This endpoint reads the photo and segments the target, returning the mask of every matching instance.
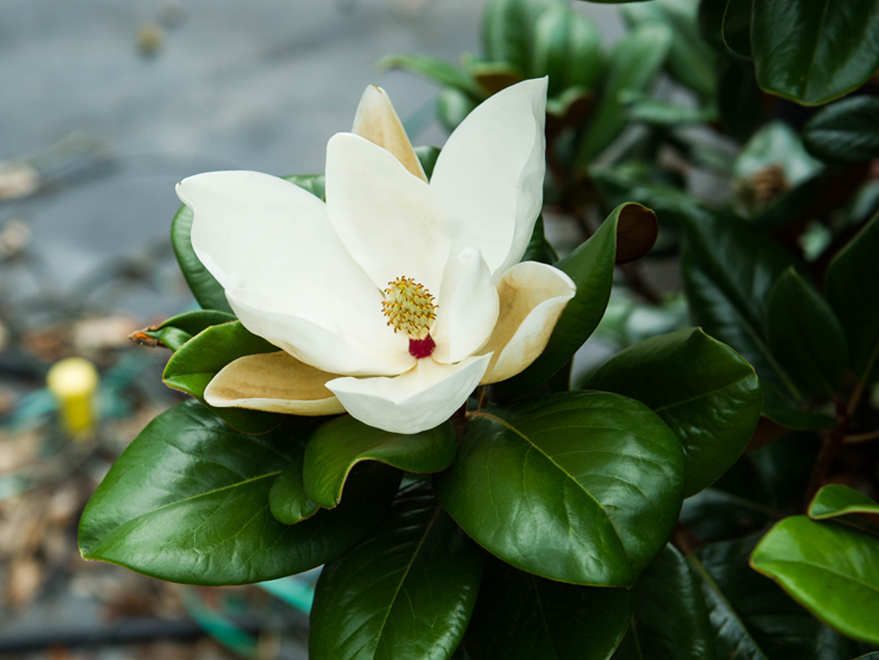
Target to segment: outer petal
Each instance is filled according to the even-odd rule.
[[[227,365],[211,380],[204,394],[206,402],[215,407],[235,407],[306,416],[316,416],[342,413],[344,409],[339,401],[325,386],[326,382],[337,377],[304,364],[283,351],[247,356],[238,359]]]
[[[524,81],[495,94],[476,108],[450,136],[437,161],[430,184],[443,210],[452,240],[452,254],[466,247],[479,247],[496,280],[510,267],[519,262],[526,248],[542,205],[545,164],[544,160],[545,142],[544,132],[547,78]]]
[[[245,327],[252,332],[290,353],[294,357],[316,368],[330,373],[350,375],[394,375],[405,372],[413,366],[415,359],[408,352],[408,339],[402,335],[396,335],[386,326],[381,327],[398,343],[398,349],[379,352],[372,346],[366,346],[348,332],[333,332],[305,318],[288,312],[276,305],[277,301],[269,299],[261,299],[256,295],[236,290],[227,290],[226,295],[231,307]]]
[[[333,226],[350,253],[377,286],[382,289],[399,276],[413,277],[435,296],[439,295],[443,270],[449,254],[449,238],[440,210],[427,183],[411,174],[391,153],[363,138],[349,133],[338,133],[329,140],[327,151],[326,180],[327,206]]]
[[[327,383],[327,387],[335,393],[346,409],[353,417],[371,426],[395,433],[412,434],[435,427],[446,420],[465,403],[470,394],[479,383],[490,361],[490,355],[469,358],[455,365],[438,364],[431,359],[421,359],[411,371],[393,378],[340,378]]]
[[[376,85],[369,85],[363,94],[357,109],[351,132],[362,137],[392,153],[410,173],[427,182],[427,178],[420,162],[386,92]]]
[[[438,362],[447,363],[457,362],[473,354],[487,342],[498,320],[499,308],[498,294],[487,265],[477,248],[466,248],[457,257],[450,260],[444,275],[442,295],[439,301],[436,323],[431,333],[437,345],[432,358]]]
[[[518,374],[531,364],[544,350],[557,321],[568,301],[574,296],[576,289],[574,282],[563,272],[551,266],[535,262],[523,262],[507,271],[498,285],[500,301],[500,316],[494,332],[482,352],[493,352],[491,364],[482,380],[482,384],[498,382]]]
[[[192,240],[197,256],[227,291],[234,291],[237,304],[246,306],[241,319],[248,329],[283,347],[294,346],[304,355],[309,350],[297,346],[297,334],[286,335],[280,326],[272,336],[261,331],[260,315],[283,312],[304,320],[359,352],[365,353],[364,361],[381,363],[393,360],[390,355],[407,349],[386,327],[381,307],[382,295],[347,251],[330,224],[325,204],[318,198],[291,183],[269,175],[253,172],[212,172],[187,178],[177,186],[178,197],[194,211]],[[384,373],[399,373],[412,365],[407,362]],[[319,361],[309,361],[316,366],[325,366]],[[343,373],[358,373],[353,368]]]

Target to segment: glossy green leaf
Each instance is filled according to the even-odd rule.
[[[452,657],[463,636],[476,600],[483,569],[484,553],[467,538],[437,503],[426,481],[403,492],[395,502],[382,525],[356,547],[324,568],[317,583],[309,636],[309,657],[313,660],[369,660],[407,658],[430,660],[446,660]]]
[[[822,487],[816,494],[809,506],[808,511],[809,517],[815,520],[833,519],[839,522],[845,523],[874,534],[879,533],[879,504],[862,493],[846,486],[838,484],[832,484]]]
[[[537,220],[531,238],[521,261],[537,261],[542,263],[553,264],[558,260],[558,256],[554,249],[545,238],[543,217],[540,215]]]
[[[655,213],[639,204],[627,203],[619,206],[611,213],[596,233],[555,265],[569,275],[578,287],[575,296],[567,305],[555,327],[545,350],[525,371],[500,385],[500,391],[509,397],[528,393],[547,380],[572,358],[574,354],[590,336],[600,321],[607,306],[613,281],[614,264],[636,260],[648,252],[655,242],[658,230]]]
[[[118,459],[84,510],[79,531],[80,551],[85,558],[111,562],[162,580],[209,585],[252,583],[290,575],[318,566],[347,550],[379,521],[396,490],[401,475],[382,466],[362,481],[352,481],[343,505],[331,512],[322,512],[295,526],[285,526],[273,519],[267,498],[273,481],[291,461],[290,447],[298,440],[283,428],[265,436],[249,436],[233,430],[195,401],[187,401],[160,415],[149,424]]]
[[[723,14],[722,31],[723,42],[730,52],[745,58],[751,58],[750,31],[754,0],[726,0],[726,6]]]
[[[646,403],[678,436],[682,444],[686,465],[684,492],[686,498],[710,485],[733,465],[749,442],[760,416],[762,399],[759,383],[752,367],[730,348],[703,333],[700,329],[689,329],[645,340],[618,353],[588,378],[582,387],[619,393]]]
[[[693,574],[687,561],[675,547],[669,544],[647,568],[636,583],[633,590],[634,612],[633,622],[629,632],[637,652],[630,657],[647,660],[715,660],[714,637],[704,599],[697,579]]]
[[[371,427],[346,415],[322,425],[311,437],[305,452],[303,475],[305,489],[310,499],[322,507],[333,508],[339,503],[347,476],[356,464],[363,461],[378,461],[408,472],[421,473],[438,472],[448,467],[454,459],[456,451],[456,438],[450,424],[445,423],[433,429],[412,435],[397,434]]]
[[[703,212],[686,217],[687,241],[682,257],[682,274],[685,290],[694,318],[710,335],[732,347],[754,367],[760,379],[764,397],[764,415],[788,425],[802,425],[801,404],[804,398],[788,372],[784,369],[770,349],[763,333],[768,294],[772,285],[788,267],[797,263],[795,257],[735,217],[715,215]]]
[[[513,65],[523,74],[529,74],[532,63],[532,56],[535,37],[535,27],[542,13],[553,6],[565,6],[564,0],[489,0],[485,10],[482,26],[482,37],[485,51],[491,61]]]
[[[439,499],[459,525],[482,546],[511,565],[543,577],[576,584],[614,586],[628,585],[665,544],[680,510],[684,464],[680,444],[674,433],[645,405],[622,396],[600,392],[554,394],[506,409],[489,408],[474,415],[465,429],[458,455],[451,468],[437,477]]]
[[[711,544],[700,549],[689,559],[699,577],[715,637],[716,658],[726,660],[848,660],[857,654],[857,645],[826,627],[788,597],[777,585],[750,569],[748,559],[758,538],[749,537],[743,540]]]
[[[625,91],[642,92],[649,89],[665,62],[673,41],[672,31],[666,25],[650,24],[636,28],[627,37],[617,44],[609,58],[603,92],[578,151],[576,164],[583,169],[619,136],[626,124],[626,120],[621,93]]]
[[[305,445],[297,444],[289,447],[290,462],[275,479],[269,492],[269,502],[270,510],[275,519],[286,525],[295,524],[312,516],[319,511],[320,507],[307,496],[303,481],[303,468],[305,452]]]
[[[200,262],[194,251],[191,241],[191,230],[193,219],[193,212],[186,206],[182,206],[173,219],[171,229],[171,241],[178,263],[186,281],[196,300],[202,308],[233,313],[226,299],[224,290],[217,281]]]
[[[879,96],[856,96],[839,101],[824,108],[814,115],[806,125],[803,132],[803,139],[810,152],[823,160],[831,162],[855,162],[879,158]]]
[[[870,382],[879,376],[879,260],[875,259],[879,251],[879,213],[831,261],[826,274],[825,289],[829,303],[836,313],[846,335],[853,369],[858,382],[862,384]]]
[[[493,559],[488,565],[465,644],[473,660],[608,660],[628,627],[632,607],[630,590],[577,586],[542,579]]]
[[[803,384],[809,391],[831,396],[838,391],[848,367],[848,354],[845,335],[833,311],[820,293],[791,267],[784,271],[769,292],[766,314],[766,332],[770,350],[796,381]]]
[[[690,0],[655,0],[653,1],[626,5],[622,10],[623,15],[633,27],[652,25],[666,26],[672,31],[673,37],[667,60],[668,70],[676,79],[705,99],[713,97],[717,86],[715,67],[715,54],[711,47],[703,39],[699,31],[697,20],[698,5]]]
[[[477,98],[482,97],[482,92],[471,77],[465,71],[443,59],[421,54],[396,54],[383,57],[376,65],[379,70],[400,69],[415,73],[436,82],[445,87],[451,87]]]
[[[170,357],[163,373],[163,381],[169,386],[189,394],[204,402],[204,391],[214,376],[225,366],[236,359],[247,355],[279,351],[277,347],[247,331],[239,321],[209,327],[188,341]],[[246,433],[263,433],[277,426],[283,416],[277,414],[233,408],[208,408],[236,429]]]
[[[213,310],[198,310],[181,314],[168,319],[159,325],[147,328],[132,335],[132,339],[141,343],[153,346],[162,345],[175,351],[195,335],[211,326],[229,322],[237,320],[234,315],[224,312]]]
[[[597,27],[592,19],[565,6],[559,5],[549,9],[541,15],[535,27],[535,39],[531,72],[533,76],[549,75],[549,96],[554,97],[572,87],[594,88],[602,72],[603,60],[601,49],[601,38]]]
[[[822,104],[844,95],[862,85],[879,67],[879,50],[876,46],[875,36],[879,31],[879,6],[872,0],[754,0],[751,28],[751,47],[759,84],[767,92],[807,105]]]
[[[458,90],[450,87],[444,89],[437,98],[437,104],[436,108],[437,116],[447,130],[452,131],[457,127],[476,106],[476,102]]]
[[[879,539],[847,527],[814,521],[805,516],[792,516],[776,524],[757,545],[751,557],[751,566],[757,571],[777,581],[788,594],[824,622],[854,639],[879,644],[879,626],[876,621],[879,610]]]

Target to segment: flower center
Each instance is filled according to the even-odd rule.
[[[435,320],[437,307],[434,303],[434,298],[424,286],[407,277],[399,277],[390,283],[384,291],[385,299],[382,303],[383,313],[388,319],[387,325],[393,327],[395,332],[400,331],[407,335],[410,341],[409,353],[418,358],[427,357],[432,354],[435,344],[430,335],[430,330]]]

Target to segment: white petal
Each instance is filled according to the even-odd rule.
[[[205,391],[204,396],[207,403],[217,407],[235,407],[306,416],[319,416],[344,412],[344,408],[335,396],[325,387],[325,383],[337,377],[304,364],[283,351],[245,356],[226,365],[211,381]]]
[[[414,368],[408,372],[392,378],[341,378],[327,382],[328,389],[335,393],[345,408],[352,416],[368,425],[394,433],[412,434],[435,427],[451,417],[466,401],[472,391],[476,388],[488,365],[491,356],[486,355],[468,359],[455,365],[438,364],[429,358],[419,360]]]
[[[439,295],[443,270],[449,254],[449,239],[439,208],[427,183],[410,173],[391,153],[361,137],[347,133],[338,133],[330,139],[327,149],[326,182],[327,204],[331,222],[350,253],[377,286],[382,289],[399,276],[411,277],[426,287],[435,296]]]
[[[473,354],[487,342],[498,319],[499,305],[497,289],[492,280],[490,271],[477,248],[466,248],[457,257],[450,260],[444,275],[442,293],[437,311],[437,320],[431,334],[437,345],[432,358],[438,362],[447,363],[457,362]]]
[[[509,267],[519,262],[525,251],[542,204],[545,169],[545,140],[544,133],[547,78],[523,81],[496,94],[475,108],[450,136],[437,161],[430,184],[443,211],[452,239],[451,253],[456,254],[464,247],[479,247],[497,282]]]
[[[415,360],[408,352],[408,339],[383,326],[397,344],[396,350],[377,351],[374,345],[367,345],[351,332],[334,332],[305,318],[275,307],[275,301],[261,298],[249,291],[227,290],[226,295],[231,307],[245,327],[251,332],[265,339],[286,351],[296,358],[320,370],[336,374],[355,375],[395,375],[406,371],[412,367]]]
[[[325,204],[315,196],[283,179],[255,172],[212,172],[187,178],[177,186],[178,197],[193,210],[192,243],[198,258],[227,291],[234,290],[238,300],[248,305],[246,328],[277,344],[296,345],[295,337],[278,334],[272,337],[262,335],[254,319],[261,311],[291,314],[340,337],[343,342],[356,344],[379,358],[406,348],[387,328],[381,305],[383,296],[346,250],[330,223]]]
[[[544,350],[558,319],[568,302],[576,292],[576,285],[565,273],[551,266],[535,262],[523,262],[507,271],[498,285],[500,301],[500,314],[496,328],[482,352],[493,352],[492,362],[482,380],[483,384],[498,382],[510,378],[527,368]]]
[[[402,124],[386,92],[376,85],[369,85],[364,92],[357,109],[351,132],[362,137],[392,153],[406,168],[409,172],[425,181],[427,177]]]

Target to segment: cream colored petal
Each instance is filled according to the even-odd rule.
[[[442,292],[437,311],[437,319],[431,334],[437,345],[432,357],[436,361],[444,363],[455,363],[473,354],[487,342],[497,321],[499,310],[498,294],[489,269],[477,248],[466,248],[455,258],[450,260],[444,275]]]
[[[351,132],[362,137],[392,153],[406,168],[409,172],[427,182],[427,178],[401,122],[386,92],[376,85],[370,85],[364,92],[359,103]]]
[[[505,380],[519,373],[529,366],[544,350],[560,315],[577,290],[574,282],[563,272],[551,266],[535,262],[523,262],[508,270],[498,284],[500,311],[498,322],[482,353],[493,352],[493,358],[482,380],[482,385]]]
[[[400,374],[414,366],[415,358],[408,353],[408,339],[400,333],[396,334],[383,323],[380,329],[390,335],[390,340],[397,343],[386,350],[378,350],[368,333],[364,331],[362,339],[357,336],[358,325],[353,322],[345,331],[328,329],[277,305],[277,300],[260,298],[253,291],[226,290],[226,297],[242,324],[251,332],[267,340],[303,362],[328,373],[363,376]]]
[[[198,258],[228,292],[234,290],[236,299],[247,305],[245,327],[276,344],[292,344],[305,353],[314,347],[297,345],[299,334],[267,336],[259,330],[261,312],[273,318],[283,314],[298,318],[338,338],[332,340],[354,347],[358,353],[369,353],[367,361],[384,363],[390,354],[407,350],[407,346],[389,332],[382,310],[382,293],[349,254],[333,228],[323,201],[288,181],[262,173],[233,171],[204,173],[187,178],[177,186],[178,197],[193,210],[192,243]],[[384,373],[398,373],[412,367],[410,362]],[[283,329],[268,318],[266,322],[278,330]],[[358,366],[340,373],[358,373]],[[309,363],[326,368],[320,362]]]
[[[327,147],[326,180],[327,207],[330,220],[342,242],[354,259],[381,290],[398,277],[413,278],[424,286],[435,296],[439,296],[443,271],[449,255],[449,238],[442,214],[427,183],[412,174],[389,152],[358,136],[348,133],[338,133],[330,139]]]
[[[394,433],[413,434],[432,428],[444,422],[462,406],[479,383],[490,361],[489,355],[470,358],[455,365],[440,364],[429,358],[419,360],[413,369],[397,377],[355,378],[341,378],[327,382],[327,387],[336,394],[349,414],[368,425]]]
[[[343,413],[344,409],[341,403],[325,386],[327,382],[337,377],[304,364],[283,351],[245,356],[226,365],[211,381],[205,391],[205,402],[216,407],[234,407],[305,416],[316,416]]]
[[[542,205],[545,164],[545,140],[544,133],[547,78],[521,82],[494,95],[475,108],[450,136],[438,157],[430,183],[444,214],[452,241],[451,253],[456,254],[466,247],[479,247],[497,283],[507,269],[522,259]]]

